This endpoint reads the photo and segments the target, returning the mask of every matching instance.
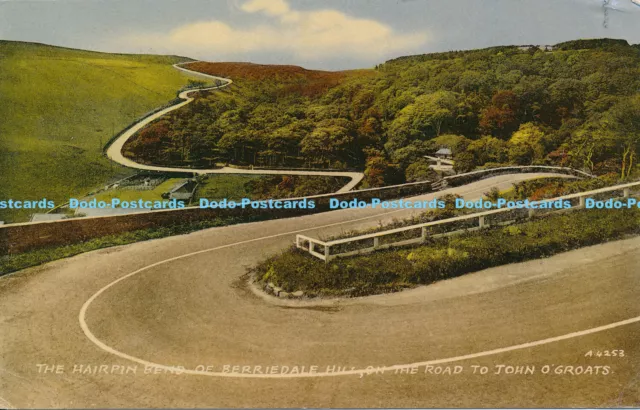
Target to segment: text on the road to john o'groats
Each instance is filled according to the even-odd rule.
[[[36,364],[37,373],[54,375],[67,374],[90,375],[182,375],[241,376],[253,377],[259,375],[267,377],[296,377],[319,377],[343,375],[360,377],[378,375],[411,375],[444,376],[470,375],[481,376],[523,376],[539,374],[553,376],[607,376],[615,373],[610,365],[558,364],[531,365],[527,364],[505,364],[483,365],[476,364],[456,365],[431,365],[367,366],[363,368],[353,366],[337,365],[233,365],[229,364],[219,365],[199,365],[189,369],[181,366],[101,364],[69,364]]]

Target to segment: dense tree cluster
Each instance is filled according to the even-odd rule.
[[[319,76],[308,70],[286,78],[265,75],[254,78],[234,78],[234,85],[227,90],[206,95],[143,130],[126,148],[130,155],[149,162],[169,164],[208,164],[223,162],[261,166],[282,166],[365,169],[367,185],[374,186],[395,182],[422,180],[430,174],[421,157],[445,146],[452,149],[458,172],[493,164],[548,164],[570,166],[599,173],[615,172],[621,177],[628,177],[636,167],[640,136],[640,49],[619,40],[582,40],[556,45],[552,52],[536,48],[506,47],[405,57],[385,62],[374,69]],[[323,92],[303,93],[307,83]],[[318,81],[324,81],[325,87],[318,88]]]

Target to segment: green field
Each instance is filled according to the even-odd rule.
[[[253,198],[254,196],[246,183],[253,180],[258,180],[262,176],[254,175],[241,175],[235,174],[225,175],[222,174],[218,175],[209,175],[199,184],[193,201],[196,202],[201,198],[205,198],[211,200],[219,200],[225,198],[229,200],[240,200],[246,197]]]
[[[137,118],[175,98],[177,90],[188,83],[188,77],[171,67],[175,63],[189,59],[172,56],[126,55],[100,53],[61,48],[31,43],[0,41],[0,198],[27,199],[53,199],[58,204],[65,202],[69,197],[80,196],[114,178],[125,175],[131,171],[110,162],[102,154],[103,147],[114,135]],[[27,220],[29,212],[14,210],[0,210],[0,221],[17,222]]]

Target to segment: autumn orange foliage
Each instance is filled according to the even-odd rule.
[[[240,80],[253,81],[271,81],[283,84],[283,93],[292,93],[310,97],[319,95],[331,88],[339,85],[350,76],[358,74],[369,70],[331,71],[309,70],[298,66],[290,65],[268,65],[240,62],[194,62],[183,66],[188,69],[208,74],[228,78],[236,81]]]

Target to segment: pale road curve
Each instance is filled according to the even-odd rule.
[[[132,136],[149,124],[168,113],[176,110],[192,102],[195,98],[188,96],[195,92],[215,90],[229,86],[233,81],[229,79],[206,74],[187,69],[176,63],[173,67],[188,74],[209,79],[224,81],[222,85],[218,86],[184,91],[179,94],[179,98],[185,100],[146,117],[133,125],[121,134],[108,148],[106,153],[108,158],[124,166],[134,169],[167,172],[190,172],[198,174],[240,174],[263,175],[297,175],[349,177],[350,181],[338,191],[338,193],[347,192],[356,187],[364,177],[363,173],[358,172],[324,171],[280,170],[270,170],[264,169],[248,170],[225,167],[214,169],[199,169],[155,166],[137,163],[121,154],[125,144]]]
[[[412,214],[410,210],[394,211],[349,209],[284,219],[228,226],[92,252],[0,277],[0,398],[15,407],[407,407],[478,407],[582,407],[631,405],[640,402],[637,386],[632,383],[640,369],[639,290],[640,238],[600,245],[518,265],[503,266],[395,294],[328,301],[315,304],[278,301],[254,295],[241,278],[247,268],[293,244],[296,232],[321,237],[349,230],[366,228]],[[187,374],[173,375],[160,366],[181,366],[208,375],[224,372],[224,365],[249,366],[252,373],[259,366],[318,366],[318,373],[352,372],[375,365],[387,370],[383,375],[330,377],[280,378],[200,377]],[[557,174],[500,175],[463,186],[415,197],[427,200],[450,192],[470,199],[477,198],[494,186],[504,190],[516,181]],[[611,366],[609,375],[582,377],[540,373],[542,366]],[[533,375],[494,375],[494,365],[533,365],[538,371]],[[463,365],[464,373],[455,376],[424,374],[425,366]],[[590,349],[623,349],[624,358],[584,358]],[[137,373],[100,373],[87,366],[131,366]],[[470,366],[490,366],[491,372],[484,376],[473,374]],[[418,374],[399,374],[412,364],[423,365]],[[43,366],[59,365],[58,373],[42,373]]]

